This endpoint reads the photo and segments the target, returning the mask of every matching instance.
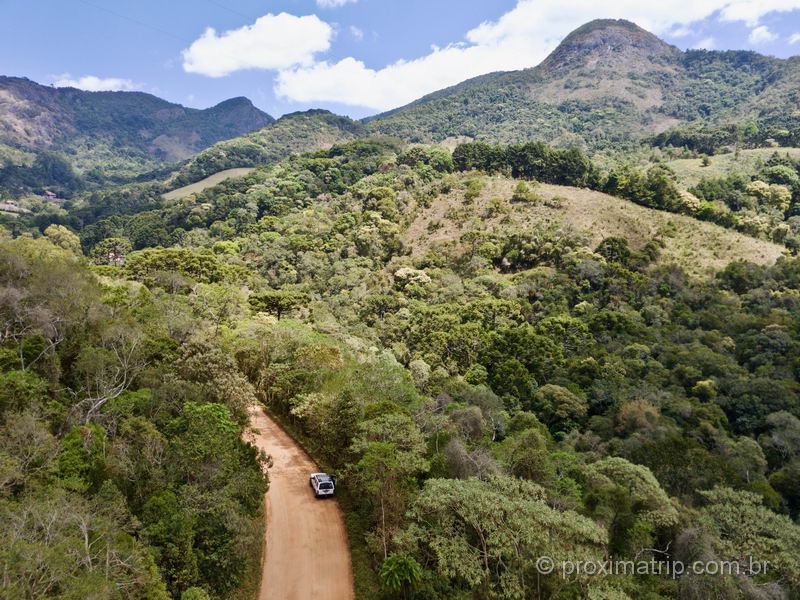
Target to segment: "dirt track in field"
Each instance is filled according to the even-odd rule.
[[[350,553],[343,516],[337,501],[328,499],[316,500],[309,484],[309,475],[319,470],[310,458],[259,406],[250,408],[251,438],[254,444],[272,457],[273,465],[269,470],[270,485],[266,498],[265,550],[259,600],[349,600],[354,598]]]

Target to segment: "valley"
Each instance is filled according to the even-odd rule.
[[[800,595],[800,142],[797,62],[744,51],[680,50],[629,21],[601,19],[573,30],[538,67],[483,75],[361,121],[316,108],[272,118],[243,97],[195,110],[139,92],[89,92],[0,77],[0,303],[0,598],[122,600],[444,599],[781,600]],[[667,567],[701,561],[737,566],[737,573],[579,573],[565,564],[603,564],[610,558]],[[336,474],[336,499],[315,500],[308,477],[319,470]],[[252,31],[205,32],[203,44]],[[745,570],[755,559],[769,570]]]

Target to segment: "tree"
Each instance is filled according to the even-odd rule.
[[[474,479],[457,480],[433,479],[426,481],[423,490],[415,500],[409,513],[413,524],[407,532],[424,564],[433,564],[438,575],[457,587],[467,586],[486,596],[508,598],[531,598],[537,589],[536,560],[547,555],[558,564],[562,560],[599,560],[603,553],[602,545],[607,541],[605,532],[589,519],[570,511],[560,512],[546,505],[544,489],[533,483],[498,475],[486,481]],[[559,573],[544,577],[541,584],[552,589],[567,584]]]
[[[165,600],[169,598],[150,554],[137,539],[130,534],[131,518],[122,500],[111,486],[105,486],[92,501],[58,488],[51,488],[44,494],[23,496],[18,502],[0,502],[0,564],[4,564],[4,575],[0,582],[0,595],[4,598],[42,598],[53,597],[72,598],[115,597],[121,588],[129,597]]]
[[[80,240],[78,236],[64,226],[55,224],[47,227],[44,232],[45,237],[51,241],[55,245],[78,255],[82,255]]]
[[[379,572],[382,584],[388,589],[395,592],[402,592],[402,597],[407,598],[409,593],[422,577],[422,568],[414,557],[400,553],[393,553],[384,559]]]
[[[588,412],[588,404],[586,400],[564,387],[552,384],[546,384],[537,390],[533,397],[534,412],[552,429],[556,430],[567,431],[577,426],[578,421],[582,420]]]
[[[677,178],[674,171],[670,167],[660,164],[656,164],[647,171],[646,182],[649,206],[660,209],[675,212],[680,212],[682,205],[681,195],[677,185]]]
[[[595,253],[599,254],[608,260],[606,261],[619,263],[624,266],[628,266],[632,254],[628,246],[628,242],[625,238],[615,237],[610,237],[604,239],[595,250]]]
[[[71,416],[87,423],[97,418],[104,406],[128,390],[135,378],[147,366],[147,358],[144,352],[144,341],[141,332],[133,328],[129,328],[121,325],[104,332],[101,347],[89,346],[82,349],[76,360],[75,370],[80,379],[83,398],[72,407]]]
[[[79,268],[77,256],[44,240],[18,238],[8,241],[0,239],[0,322],[5,323],[0,332],[0,345],[15,348],[19,359],[19,369],[24,370],[41,366],[55,359],[56,351],[76,325],[84,321],[90,307],[99,296],[99,287],[95,278],[84,269]]]
[[[0,415],[4,415],[8,411],[21,411],[35,409],[40,406],[47,397],[47,384],[33,372],[17,370],[0,373]]]
[[[735,561],[746,567],[751,560],[769,563],[767,569],[761,572],[762,579],[782,581],[789,595],[796,594],[800,589],[800,558],[796,550],[800,545],[800,527],[786,516],[777,514],[762,505],[762,498],[757,494],[720,487],[699,493],[707,502],[702,511],[702,520],[714,537],[712,546],[722,559]]]
[[[772,465],[779,465],[791,459],[800,457],[800,419],[785,410],[769,414],[765,420],[768,430],[759,437],[759,441]]]
[[[360,457],[353,467],[354,474],[359,484],[370,496],[377,514],[377,529],[381,544],[384,558],[388,557],[389,542],[405,511],[409,490],[415,476],[428,470],[430,464],[424,457],[426,446],[423,436],[409,416],[399,413],[389,413],[362,423],[358,434],[353,443],[351,450]]]
[[[132,250],[132,244],[127,238],[117,237],[110,237],[102,240],[93,247],[90,256],[95,264],[107,264],[119,266],[124,264],[127,256]]]
[[[515,476],[545,485],[549,482],[554,473],[546,443],[546,436],[537,429],[527,429],[503,441],[500,451],[501,457],[511,473]]]
[[[300,307],[309,303],[311,299],[307,293],[284,290],[278,290],[252,294],[249,299],[250,305],[256,310],[273,314],[280,320],[283,315]]]
[[[608,528],[611,548],[616,555],[631,555],[652,546],[654,532],[659,528],[671,527],[678,522],[678,512],[668,496],[661,487],[658,481],[647,467],[633,464],[623,458],[609,457],[587,466],[586,473],[588,480],[586,503],[592,514]]]
[[[781,212],[785,212],[789,208],[792,198],[792,192],[787,186],[778,184],[768,184],[759,180],[749,183],[746,187],[746,193],[757,199],[759,203],[775,209]]]
[[[455,167],[453,158],[450,153],[446,148],[437,146],[415,146],[399,155],[397,159],[398,164],[416,167],[420,164],[429,166],[438,172],[448,173],[453,171]]]
[[[452,157],[455,167],[460,171],[480,170],[489,173],[499,172],[508,168],[508,161],[505,149],[482,142],[469,142],[460,144],[454,149]]]
[[[235,279],[236,274],[235,270],[221,262],[219,258],[210,250],[195,251],[184,248],[150,248],[128,254],[125,264],[125,271],[135,278],[148,284],[158,283],[160,274],[179,274],[201,283],[216,283]]]

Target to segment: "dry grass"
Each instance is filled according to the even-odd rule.
[[[747,175],[753,175],[758,171],[760,164],[766,161],[776,152],[783,154],[787,153],[795,160],[800,159],[800,148],[792,148],[781,147],[760,149],[741,150],[737,157],[736,153],[728,153],[709,157],[710,165],[703,167],[701,158],[693,159],[681,159],[672,161],[667,164],[676,171],[680,185],[684,189],[688,189],[694,186],[703,178],[723,177],[733,173],[741,173]]]
[[[235,168],[233,169],[223,170],[200,181],[163,194],[164,200],[175,200],[184,198],[203,191],[208,188],[218,184],[227,179],[233,178],[244,177],[255,169],[253,168]]]
[[[589,190],[549,185],[539,185],[534,190],[542,200],[535,203],[513,203],[509,201],[518,182],[502,177],[486,177],[484,189],[467,209],[470,217],[458,223],[445,216],[464,208],[464,189],[460,187],[435,199],[429,208],[421,210],[404,235],[404,241],[411,246],[415,255],[423,254],[433,243],[459,239],[466,231],[477,230],[493,232],[523,231],[536,223],[569,227],[585,236],[589,247],[593,249],[606,237],[617,236],[626,238],[633,249],[637,250],[655,237],[660,237],[666,243],[659,262],[677,263],[688,273],[699,276],[718,270],[737,258],[763,264],[772,263],[786,251],[784,247],[689,217],[645,208],[631,202]],[[499,197],[507,210],[493,216],[487,216],[491,201]],[[547,206],[557,197],[562,197],[558,207]],[[437,227],[429,227],[429,223],[438,223]]]

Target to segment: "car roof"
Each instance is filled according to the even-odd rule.
[[[332,480],[331,476],[325,473],[315,473],[310,476],[321,480]]]

